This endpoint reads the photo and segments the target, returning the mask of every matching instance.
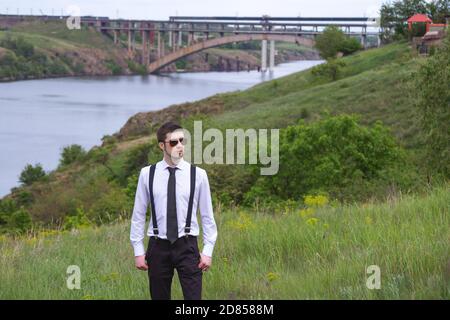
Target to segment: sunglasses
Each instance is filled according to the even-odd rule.
[[[167,142],[169,143],[171,147],[175,147],[178,143],[180,143],[184,145],[185,143],[184,138],[180,138],[177,140],[173,140],[165,141],[167,144]]]

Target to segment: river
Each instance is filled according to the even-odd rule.
[[[246,89],[261,82],[277,78],[312,67],[322,61],[297,61],[277,65],[272,73],[267,72],[263,74],[256,71],[225,72],[178,73],[162,75],[134,76],[75,77],[21,81],[0,84],[0,198],[9,193],[11,188],[19,185],[19,174],[28,163],[33,165],[40,163],[47,172],[53,170],[57,167],[63,147],[72,144],[80,144],[87,150],[96,145],[100,145],[102,136],[117,132],[131,116],[139,112],[158,110],[173,104],[198,100],[219,93]]]

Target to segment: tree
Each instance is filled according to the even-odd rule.
[[[424,140],[426,148],[426,157],[430,167],[445,175],[446,177],[450,177],[450,79],[450,32],[447,32],[446,38],[442,46],[436,50],[435,54],[427,59],[415,75],[414,88],[413,92],[416,98],[416,107],[418,119],[424,133]]]
[[[450,16],[450,1],[448,0],[435,0],[428,4],[428,8],[429,14],[434,23],[446,23],[445,18],[449,16]]]
[[[46,174],[41,164],[39,163],[34,166],[30,165],[32,164],[27,164],[20,174],[19,180],[22,184],[26,185],[30,185],[35,182],[43,180],[45,178]]]
[[[64,147],[62,153],[61,152],[60,166],[66,166],[74,162],[83,158],[86,154],[86,152],[81,145],[75,144],[74,144]]]
[[[346,55],[353,53],[361,49],[360,43],[354,38],[347,37],[342,30],[341,30],[336,26],[329,26],[325,28],[323,33],[316,37],[316,47],[319,51],[320,55],[325,59],[329,59],[336,58],[338,52],[342,52],[345,56]]]
[[[345,66],[345,62],[340,59],[328,59],[327,63],[321,64],[317,66],[314,67],[311,71],[313,75],[319,76],[323,76],[329,78],[333,81],[335,81],[338,79],[341,69],[341,68]]]
[[[335,58],[340,50],[344,41],[345,41],[345,36],[343,32],[336,26],[329,26],[325,28],[324,32],[317,37],[315,46],[318,50],[322,58],[327,59],[331,58]]]

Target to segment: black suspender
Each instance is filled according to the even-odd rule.
[[[151,207],[152,215],[153,227],[153,231],[154,235],[158,235],[158,230],[156,216],[155,206],[154,202],[153,189],[153,182],[154,178],[155,170],[156,165],[152,165],[150,166],[149,183],[149,188]]]
[[[191,164],[190,177],[190,196],[188,206],[188,211],[186,220],[185,231],[186,234],[190,233],[191,225],[192,210],[193,204],[193,200],[195,191],[196,175],[196,166]]]
[[[187,216],[186,220],[185,231],[186,234],[190,233],[191,227],[191,223],[193,204],[194,195],[195,191],[196,175],[196,166],[191,163],[190,172],[190,195],[189,199]],[[153,232],[155,236],[159,234],[157,224],[155,207],[153,191],[153,184],[156,164],[150,166],[149,181],[149,190],[151,206],[152,216],[153,228]]]

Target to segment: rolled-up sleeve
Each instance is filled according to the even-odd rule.
[[[149,201],[149,197],[144,168],[142,168],[139,177],[136,192],[133,211],[131,221],[130,239],[133,247],[135,256],[140,256],[145,254],[144,242],[146,217],[146,214]]]
[[[202,224],[203,234],[203,241],[204,245],[202,253],[207,256],[212,257],[213,250],[217,237],[217,228],[213,213],[212,201],[211,196],[210,188],[208,178],[206,171],[202,170],[201,172],[202,174],[201,183],[199,187],[199,197],[198,201]]]

